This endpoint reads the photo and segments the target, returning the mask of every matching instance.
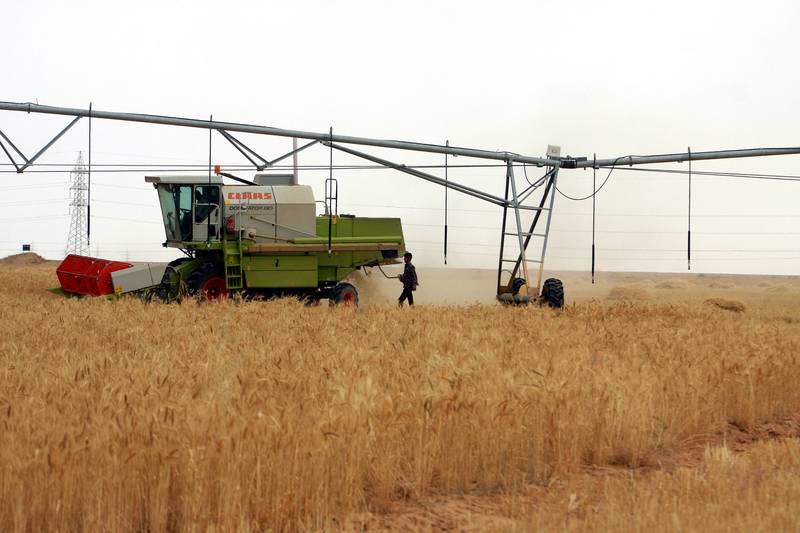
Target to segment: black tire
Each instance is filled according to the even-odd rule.
[[[524,286],[526,282],[524,278],[518,277],[513,280],[512,285],[512,293],[513,295],[517,295],[520,289]]]
[[[554,278],[549,278],[544,282],[539,300],[541,305],[547,305],[552,308],[560,309],[564,307],[564,289],[561,280]]]
[[[331,291],[330,296],[330,300],[333,304],[358,307],[359,303],[359,296],[356,287],[349,283],[345,282],[340,282]]]
[[[228,293],[226,288],[221,292],[208,293],[205,289],[210,281],[218,278],[220,278],[224,287],[225,279],[221,266],[212,262],[206,262],[196,268],[188,275],[186,284],[190,295],[206,300],[212,300],[227,297]]]
[[[176,268],[185,263],[194,260],[190,257],[183,257],[172,261],[168,264],[165,270],[160,283],[155,289],[155,296],[162,301],[169,302],[179,299],[181,290],[180,276],[177,275]]]

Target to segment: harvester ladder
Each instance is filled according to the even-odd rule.
[[[545,254],[548,242],[558,168],[554,167],[548,168],[547,174],[518,194],[512,163],[507,163],[507,171],[505,193],[506,204],[503,208],[503,213],[498,270],[497,295],[514,292],[514,281],[520,277],[525,280],[523,292],[533,297],[537,297],[541,289]],[[538,205],[524,205],[523,202],[538,189],[544,188]],[[534,210],[533,218],[529,227],[523,228],[521,213]],[[531,282],[529,263],[537,266],[537,277],[535,287]],[[527,250],[533,238],[537,239],[537,250]],[[536,231],[543,214],[545,215],[544,228]],[[508,221],[509,210],[513,210],[513,219],[510,229]]]
[[[328,218],[328,230],[327,234],[328,240],[328,254],[330,255],[332,248],[333,225],[336,224],[338,215],[338,182],[332,175],[332,155],[331,158],[331,176],[325,180],[325,202]]]
[[[327,209],[329,215],[334,216],[338,215],[338,181],[334,178],[326,178],[325,183],[325,202]]]
[[[234,249],[226,244],[224,248],[225,252],[224,263],[225,261],[225,278],[228,289],[239,289],[243,288],[242,269],[242,256],[241,235],[238,235],[236,240]]]

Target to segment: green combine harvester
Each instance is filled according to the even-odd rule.
[[[326,214],[316,216],[317,205],[310,186],[292,184],[289,176],[256,175],[255,181],[240,185],[226,185],[218,175],[210,177],[162,176],[144,178],[157,189],[166,236],[163,246],[182,250],[187,256],[164,265],[148,264],[137,265],[69,255],[57,270],[63,291],[70,293],[92,295],[138,293],[145,292],[167,301],[176,301],[186,296],[214,300],[237,294],[247,297],[297,296],[312,304],[326,298],[336,304],[357,305],[359,298],[356,287],[344,281],[356,269],[397,263],[406,251],[400,218],[370,218],[330,214],[326,203]]]
[[[188,256],[168,264],[157,291],[160,297],[169,300],[180,297],[182,291],[209,299],[215,299],[236,293],[248,296],[296,295],[313,302],[326,298],[337,304],[358,304],[358,290],[351,284],[343,281],[355,270],[365,267],[395,263],[405,251],[401,222],[399,218],[369,218],[332,214],[316,215],[317,206],[310,186],[293,184],[283,176],[260,175],[255,178],[254,185],[224,185],[221,177],[149,177],[145,180],[153,184],[158,192],[166,235],[164,246],[182,249]]]

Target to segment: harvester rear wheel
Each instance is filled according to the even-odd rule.
[[[214,301],[226,298],[228,295],[227,285],[219,267],[215,263],[207,262],[192,271],[187,278],[187,285],[190,293],[207,301]]]
[[[349,283],[345,282],[340,282],[331,290],[330,301],[336,305],[352,306],[357,307],[359,303],[359,296],[356,287]]]
[[[562,281],[555,278],[550,278],[544,281],[539,301],[542,305],[546,304],[550,307],[560,309],[564,307],[564,290]]]

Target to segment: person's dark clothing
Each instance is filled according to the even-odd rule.
[[[414,266],[410,262],[405,264],[404,271],[402,275],[401,280],[403,284],[404,290],[416,290],[418,283],[417,275]]]
[[[400,296],[399,301],[399,302],[401,306],[406,299],[407,299],[410,306],[413,306],[414,304],[413,294],[412,289],[404,288]]]
[[[410,306],[414,306],[413,292],[416,288],[418,284],[418,280],[414,266],[408,261],[405,265],[403,274],[399,277],[403,285],[403,290],[398,301],[401,306],[406,299],[407,299]]]

